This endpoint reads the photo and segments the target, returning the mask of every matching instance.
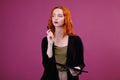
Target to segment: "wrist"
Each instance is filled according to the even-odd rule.
[[[52,47],[53,45],[53,43],[48,43],[48,48],[49,46]]]

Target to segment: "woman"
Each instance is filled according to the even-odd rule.
[[[48,26],[47,37],[44,37],[42,41],[42,56],[43,60],[44,72],[42,77],[41,80],[78,80],[78,75],[81,74],[82,69],[85,67],[83,53],[83,45],[81,40],[80,37],[75,35],[72,28],[72,22],[70,14],[70,12],[66,7],[62,6],[55,6],[51,11],[50,18],[48,22]],[[71,67],[64,67],[59,64],[70,66]],[[71,68],[75,68],[79,70],[81,71],[77,71]]]

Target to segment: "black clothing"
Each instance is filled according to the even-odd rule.
[[[74,67],[76,66],[80,66],[81,70],[82,69],[85,67],[84,60],[83,49],[83,45],[81,40],[79,36],[69,36],[68,41],[67,56],[66,65]],[[54,43],[53,45],[53,56],[50,58],[48,57],[46,51],[47,53],[47,47],[48,43],[47,41],[47,37],[44,37],[42,41],[42,59],[43,57],[42,61],[44,68],[44,72],[42,77],[41,80],[59,80],[58,71],[56,67],[55,55],[54,54],[55,54],[54,51]],[[69,70],[67,70],[68,80],[79,80],[78,77],[79,76],[72,76]],[[80,74],[82,73],[81,71]]]

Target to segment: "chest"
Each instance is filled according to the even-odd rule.
[[[56,46],[63,47],[68,45],[68,37],[63,37],[65,38],[56,38],[55,41],[54,41]]]

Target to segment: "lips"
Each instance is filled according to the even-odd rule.
[[[53,23],[58,24],[58,22],[56,21]]]

